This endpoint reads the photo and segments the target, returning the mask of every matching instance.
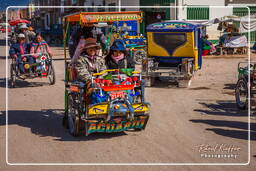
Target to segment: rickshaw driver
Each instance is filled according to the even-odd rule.
[[[30,65],[35,62],[31,56],[21,56],[29,53],[29,46],[25,41],[25,35],[21,33],[17,35],[17,43],[12,44],[9,51],[10,56],[16,59],[16,61],[19,67],[20,73],[23,74],[25,73],[24,64],[23,62],[29,62]],[[29,70],[31,73],[31,68]],[[23,77],[22,75],[21,77]]]

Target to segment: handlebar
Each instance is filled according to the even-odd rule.
[[[91,75],[93,76],[99,76],[109,72],[118,72],[123,70],[117,69],[107,69],[109,70],[105,70],[99,73],[95,73]],[[142,72],[137,71],[133,71],[132,74],[139,74]]]

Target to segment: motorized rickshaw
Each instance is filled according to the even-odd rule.
[[[238,108],[243,110],[248,108],[249,94],[250,91],[250,101],[251,107],[255,108],[256,104],[256,100],[255,98],[256,92],[255,94],[256,86],[256,62],[250,62],[250,66],[249,67],[248,62],[239,62],[238,65],[238,80],[236,84],[235,93],[236,103]],[[250,79],[250,83],[249,81]]]
[[[148,25],[146,29],[147,33],[147,58],[143,62],[143,70],[145,77],[148,86],[153,86],[155,78],[164,78],[176,82],[179,87],[187,87],[190,83],[190,81],[195,71],[201,69],[202,63],[202,26],[198,24],[195,24],[184,21],[166,21]]]
[[[77,71],[70,64],[66,54],[66,43],[68,32],[69,22],[77,22],[81,25],[86,27],[88,24],[92,24],[104,22],[133,20],[140,20],[142,16],[140,12],[136,12],[100,12],[96,13],[88,12],[82,12],[70,15],[64,17],[64,26],[66,26],[64,31],[65,69],[65,112],[63,120],[64,126],[69,129],[70,135],[77,136],[82,134],[87,136],[92,133],[101,132],[111,133],[116,132],[120,132],[133,129],[142,130],[146,127],[149,116],[149,104],[145,101],[144,94],[144,82],[140,72],[138,72],[133,69],[121,69],[107,70],[97,73],[92,74],[91,79],[88,83],[82,82],[76,79],[76,75]],[[87,85],[91,85],[89,87],[91,94],[88,98],[86,95],[89,90]]]

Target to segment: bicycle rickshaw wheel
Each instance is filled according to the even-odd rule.
[[[50,85],[54,85],[56,81],[55,72],[52,62],[50,62],[49,65],[48,76],[50,84]]]
[[[69,94],[68,97],[68,125],[69,133],[74,136],[78,136],[80,132],[80,119],[78,115],[79,115],[79,112],[77,108],[75,108],[74,102],[75,104],[75,99],[73,98],[71,94]]]
[[[10,80],[10,87],[13,88],[15,87],[16,81],[16,76],[15,71],[14,64],[11,64],[10,71],[10,77],[11,75]]]
[[[247,82],[244,78],[240,78],[237,83],[236,86],[235,93],[236,103],[238,108],[243,110],[247,108],[248,102],[248,91]]]

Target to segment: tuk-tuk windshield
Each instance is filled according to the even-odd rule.
[[[168,51],[169,53],[172,52],[177,48],[182,45],[186,43],[187,39],[186,38],[186,34],[184,33],[155,33],[153,34],[154,40],[154,42],[162,47]]]

